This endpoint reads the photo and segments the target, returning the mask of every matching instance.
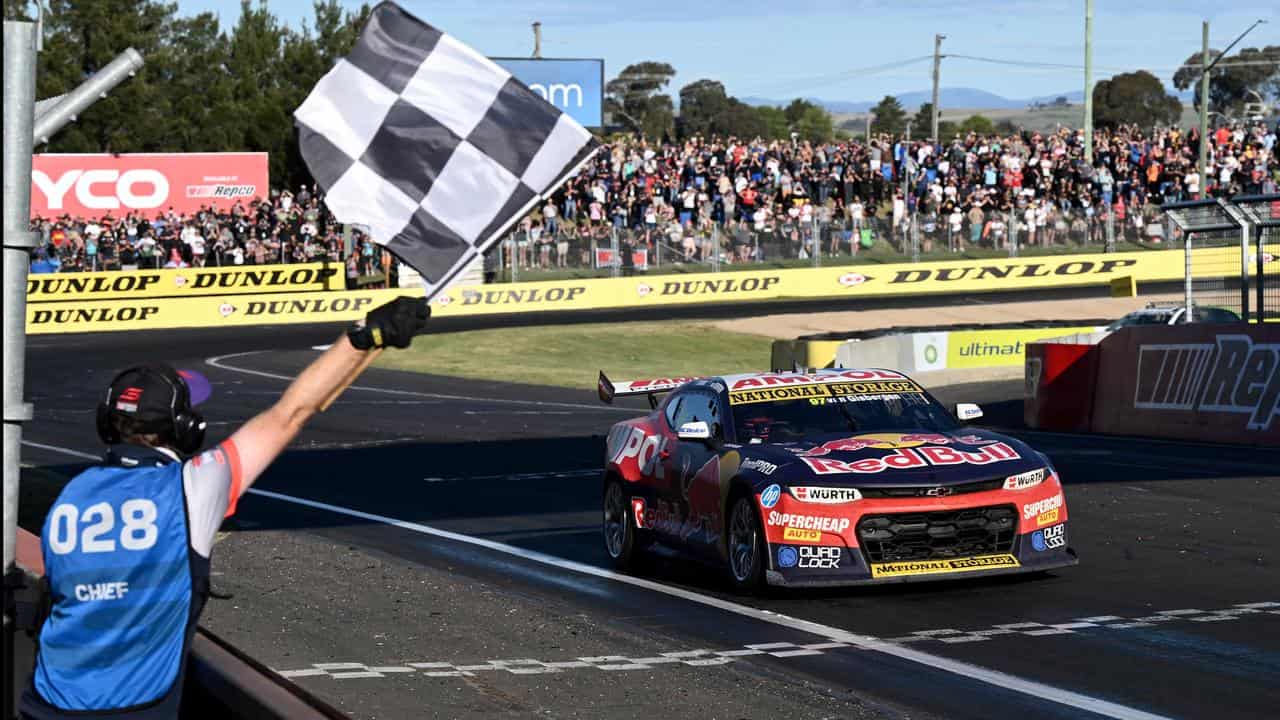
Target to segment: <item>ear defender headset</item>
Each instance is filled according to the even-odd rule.
[[[192,408],[188,386],[175,371],[167,366],[146,366],[126,369],[117,375],[108,386],[104,400],[97,406],[96,425],[99,437],[107,446],[121,443],[122,438],[112,422],[112,409],[115,399],[113,391],[116,384],[124,375],[140,370],[162,378],[172,391],[169,406],[171,435],[177,451],[183,455],[191,455],[202,446],[206,425],[202,416]]]

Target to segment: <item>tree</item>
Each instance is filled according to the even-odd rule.
[[[1158,78],[1144,70],[1131,73],[1123,73],[1097,83],[1093,91],[1094,126],[1106,128],[1130,123],[1145,127],[1149,127],[1157,123],[1176,123],[1183,107],[1177,98],[1167,93]]]
[[[1280,95],[1280,46],[1268,46],[1262,49],[1244,48],[1234,56],[1225,57],[1210,73],[1209,106],[1225,114],[1232,114],[1241,110],[1246,103],[1258,100],[1250,94],[1255,93],[1263,97]],[[1202,54],[1198,51],[1190,56],[1173,76],[1173,84],[1179,91],[1194,87],[1194,107],[1199,109],[1201,101]],[[1220,51],[1210,49],[1209,58],[1210,64],[1221,55]]]
[[[982,115],[972,115],[967,118],[959,125],[958,132],[962,134],[973,133],[979,135],[989,135],[994,132],[995,127],[991,120]]]
[[[920,107],[913,120],[912,127],[912,137],[922,139],[928,138],[931,130],[933,106],[931,102],[925,102]],[[941,135],[941,126],[939,129]]]
[[[873,132],[894,135],[900,134],[905,129],[906,113],[899,102],[894,96],[887,95],[870,111],[873,116],[872,127]]]
[[[800,139],[818,142],[830,140],[833,135],[833,125],[829,113],[819,105],[804,99],[795,99],[785,108],[784,113],[790,132],[795,132]]]
[[[774,106],[760,106],[755,109],[756,113],[760,118],[764,127],[763,137],[778,140],[788,138],[790,130],[785,111],[781,108]]]
[[[673,134],[675,113],[672,98],[659,92],[668,85],[675,73],[674,67],[666,63],[647,61],[627,66],[613,79],[605,85],[605,108],[614,116],[615,120],[646,137],[657,139]]]
[[[699,79],[685,86],[679,91],[680,103],[680,128],[682,136],[705,135],[722,132],[726,113],[728,109],[730,100],[722,83],[708,79]]]

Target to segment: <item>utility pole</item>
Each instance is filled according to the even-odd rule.
[[[532,27],[534,35],[534,48],[532,57],[535,59],[542,59],[541,48],[541,21],[536,21],[532,23]]]
[[[1092,46],[1093,0],[1086,0],[1085,18],[1084,103],[1084,157],[1087,164],[1092,165],[1093,161],[1093,109]]]
[[[931,140],[936,143],[940,141],[938,136],[939,116],[939,103],[940,61],[942,57],[940,53],[941,42],[947,36],[940,34],[935,34],[935,44],[933,60],[932,87]]]

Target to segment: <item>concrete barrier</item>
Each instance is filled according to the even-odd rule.
[[[1090,424],[1093,432],[1150,436],[1183,440],[1277,446],[1280,442],[1280,326],[1241,323],[1130,327],[1109,335],[1099,345],[1100,357]]]

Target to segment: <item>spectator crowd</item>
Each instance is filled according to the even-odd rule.
[[[41,243],[32,253],[31,272],[61,272],[163,268],[218,267],[313,262],[344,262],[348,286],[375,287],[385,285],[395,271],[391,255],[358,230],[352,232],[351,252],[345,254],[342,227],[331,215],[315,187],[301,187],[297,192],[272,190],[268,199],[236,204],[224,212],[207,205],[188,215],[171,209],[152,218],[132,213],[121,216],[34,218],[31,228],[41,234]]]
[[[1201,178],[1196,168],[1200,139],[1196,129],[1122,127],[1094,132],[1093,163],[1085,162],[1083,131],[958,136],[948,142],[909,141],[882,135],[863,140],[821,143],[694,137],[682,143],[656,143],[640,139],[618,139],[603,147],[575,177],[516,225],[489,264],[527,268],[587,267],[609,261],[616,246],[623,267],[665,256],[667,262],[738,262],[811,257],[813,252],[850,256],[883,240],[902,253],[917,239],[922,251],[1007,247],[1010,242],[1043,247],[1116,241],[1161,242],[1160,203],[1200,198],[1276,192],[1280,171],[1275,159],[1277,126],[1260,122],[1216,128],[1209,136],[1209,177]],[[187,217],[170,212],[150,221],[136,216],[36,219],[45,241],[33,256],[36,271],[236,265],[325,260],[346,262],[349,284],[364,276],[389,276],[394,266],[389,254],[360,234],[345,259],[341,231],[315,190],[273,191],[269,200],[219,213],[207,208]]]

